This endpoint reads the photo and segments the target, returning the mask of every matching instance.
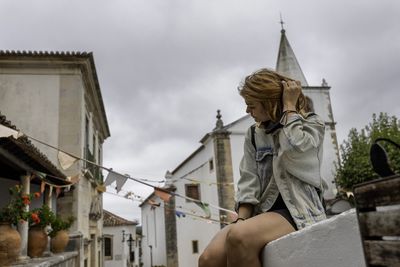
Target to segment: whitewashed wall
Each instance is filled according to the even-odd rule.
[[[166,254],[166,242],[168,242],[165,237],[165,228],[164,203],[161,199],[154,195],[151,199],[156,203],[161,203],[161,206],[154,209],[152,209],[150,205],[146,203],[142,207],[142,258],[144,267],[150,267],[151,259],[152,258],[153,265],[162,265],[166,266],[167,261]],[[152,254],[150,247],[148,246],[152,246]]]
[[[129,244],[127,241],[129,238],[129,234],[132,234],[132,238],[135,239],[136,235],[136,227],[133,225],[127,225],[123,226],[105,226],[103,229],[103,234],[112,237],[112,260],[104,260],[104,267],[125,267],[130,265],[126,264],[129,262]],[[126,235],[125,238],[125,242],[122,242],[122,231],[124,230]],[[132,243],[132,249],[134,249],[134,243]]]
[[[59,75],[0,74],[0,112],[4,115],[16,126],[27,134],[36,137],[40,137],[41,141],[58,146],[59,107],[59,97],[60,79]],[[57,154],[55,150],[33,141],[33,144],[51,160],[57,166]]]
[[[348,211],[294,233],[290,234],[272,242],[265,247],[262,254],[263,258],[263,267],[291,267],[296,266],[319,267],[335,267],[339,266],[348,267],[365,267],[364,259],[361,240],[356,213],[354,209]]]
[[[210,185],[209,183],[216,182],[215,163],[213,145],[212,139],[205,143],[203,149],[184,166],[174,174],[173,179],[179,179],[175,183],[178,194],[185,195],[185,184],[191,184],[192,182],[185,179],[190,179],[204,181],[199,183],[201,200],[205,202],[218,206],[217,187],[215,184]],[[185,218],[177,218],[177,240],[178,248],[179,266],[197,266],[198,258],[200,254],[205,248],[209,241],[211,236],[220,229],[219,223],[210,223],[205,220],[187,215]],[[188,213],[194,214],[198,216],[205,216],[204,212],[198,205],[178,197],[176,200],[176,209]],[[219,211],[210,207],[212,218],[219,220]],[[192,245],[192,241],[198,241],[199,252],[193,254]],[[209,159],[214,160],[214,170],[210,171]],[[198,168],[195,172],[191,171]]]

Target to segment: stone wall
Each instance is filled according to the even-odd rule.
[[[225,209],[234,210],[234,195],[235,195],[233,183],[232,157],[230,141],[229,132],[225,131],[220,131],[218,130],[213,132],[214,142],[215,163],[216,169],[216,175],[218,194],[218,202],[219,206]],[[226,211],[220,209],[220,218],[227,218],[228,215]],[[225,225],[221,224],[221,228]]]

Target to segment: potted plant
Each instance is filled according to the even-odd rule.
[[[64,251],[66,246],[67,246],[69,239],[68,231],[67,231],[71,226],[74,221],[75,218],[72,216],[70,216],[65,219],[64,219],[60,216],[56,215],[51,223],[51,230],[49,234],[51,238],[51,251],[54,253],[60,253]]]
[[[9,188],[10,198],[9,203],[4,207],[0,211],[0,266],[8,265],[15,261],[19,254],[21,246],[21,238],[19,234],[14,227],[21,221],[27,221],[30,215],[30,212],[26,211],[26,208],[30,203],[33,197],[39,198],[41,193],[28,194],[24,194],[20,185],[16,185]]]
[[[50,226],[55,217],[55,215],[50,209],[47,205],[43,205],[41,208],[37,208],[31,211],[29,219],[30,224],[30,228],[28,234],[28,255],[31,257],[41,257],[47,246],[48,240],[48,234],[50,231]]]

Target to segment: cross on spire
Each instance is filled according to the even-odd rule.
[[[284,22],[282,18],[282,14],[280,12],[280,22],[279,22],[281,25],[281,30],[284,31],[285,31],[284,27],[283,26]]]

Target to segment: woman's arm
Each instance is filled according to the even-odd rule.
[[[250,217],[252,213],[253,207],[259,203],[260,188],[260,184],[257,172],[257,167],[255,159],[255,155],[256,151],[251,141],[251,132],[250,127],[247,132],[245,137],[244,148],[244,154],[239,167],[240,171],[240,177],[237,186],[236,200],[236,204],[235,208],[238,213],[240,209],[240,215],[246,216],[246,218]]]
[[[282,98],[283,104],[283,110],[284,114],[281,121],[284,126],[283,131],[287,140],[294,152],[304,152],[313,148],[318,148],[321,144],[323,139],[325,127],[323,122],[317,116],[305,122],[304,118],[297,114],[296,105],[301,92],[301,83],[298,81],[292,81],[284,82],[283,80],[283,94]]]
[[[238,214],[238,218],[248,219],[249,218],[252,216],[254,206],[251,204],[245,203],[243,203],[239,205]]]

